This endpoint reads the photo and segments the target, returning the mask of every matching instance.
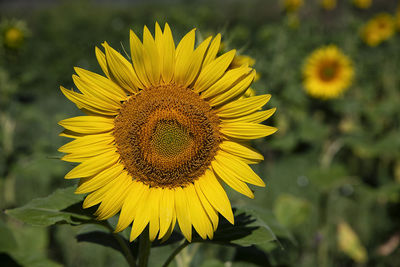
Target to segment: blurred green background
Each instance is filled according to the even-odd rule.
[[[368,9],[358,9],[348,0],[339,1],[333,10],[325,10],[317,0],[307,1],[296,11],[286,13],[280,0],[222,1],[0,1],[1,44],[0,53],[0,207],[2,211],[22,206],[33,199],[46,196],[58,189],[74,185],[62,178],[72,165],[59,160],[60,154],[56,149],[68,140],[57,135],[62,129],[56,122],[81,113],[60,93],[59,86],[72,87],[73,66],[77,66],[100,73],[94,54],[94,47],[106,41],[119,51],[128,46],[129,28],[140,34],[145,24],[152,30],[155,22],[170,24],[176,41],[195,26],[202,37],[222,32],[224,44],[254,58],[260,78],[253,86],[257,93],[271,93],[272,98],[267,108],[277,107],[277,112],[267,123],[280,129],[276,134],[253,143],[265,157],[265,161],[254,168],[267,183],[267,188],[254,188],[256,197],[253,201],[229,190],[229,196],[234,206],[252,207],[272,226],[278,241],[250,247],[220,246],[211,243],[191,245],[178,256],[172,266],[400,266],[400,32],[376,47],[367,46],[359,36],[360,29],[373,15],[384,12],[394,15],[399,2],[394,0],[374,0]],[[76,234],[86,231],[89,226],[54,225],[46,228],[31,226],[1,212],[0,217],[0,266],[127,266],[123,256],[108,247],[76,240]],[[314,50],[326,44],[335,44],[354,61],[355,81],[341,98],[325,101],[311,98],[303,90],[301,70],[304,59]],[[14,45],[5,45],[4,32],[8,25],[18,25],[24,37]],[[159,266],[172,249],[172,245],[153,249],[150,266]]]

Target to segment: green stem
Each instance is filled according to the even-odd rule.
[[[149,231],[147,227],[142,233],[140,236],[139,247],[139,254],[138,259],[139,263],[139,267],[147,267],[150,253],[151,246],[151,242],[149,236]]]
[[[123,238],[118,234],[114,233],[112,226],[110,225],[108,221],[104,222],[106,223],[100,224],[106,227],[112,234],[120,246],[123,253],[130,267],[136,267],[136,260],[131,252],[130,248],[129,247]]]
[[[166,261],[162,266],[162,267],[166,267],[170,264],[177,254],[179,254],[185,247],[189,245],[189,242],[185,239],[183,243],[175,249],[171,255],[170,255]]]
[[[136,267],[136,261],[131,252],[131,251],[127,245],[125,241],[126,240],[123,240],[119,234],[112,233],[114,234],[113,235],[119,244],[123,252],[128,263],[130,267]]]

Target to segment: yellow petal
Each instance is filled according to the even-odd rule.
[[[99,155],[91,158],[85,161],[77,166],[68,173],[66,174],[65,178],[68,179],[87,177],[94,175],[111,166],[115,164],[120,158],[119,154],[112,150],[111,150]]]
[[[76,75],[72,75],[73,80],[76,86],[79,90],[81,92],[85,95],[92,98],[96,101],[101,101],[101,103],[105,103],[115,109],[119,109],[121,106],[121,101],[125,100],[127,96],[119,97],[113,92],[109,90],[110,89],[105,90],[102,88],[98,87],[94,87],[89,83],[87,83],[81,79]]]
[[[230,173],[232,178],[238,179],[247,183],[263,187],[265,187],[265,184],[259,176],[245,163],[238,158],[220,149],[214,159],[220,164],[224,171]]]
[[[59,121],[61,122],[57,123],[66,129],[79,133],[88,134],[95,134],[102,133],[110,131],[114,129],[114,120],[108,118],[97,116],[79,116]]]
[[[138,79],[132,65],[125,59],[122,55],[112,48],[105,42],[103,45],[105,49],[106,59],[109,73],[112,80],[126,90],[135,94],[138,90],[138,88],[143,88],[143,86]]]
[[[270,100],[271,96],[272,95],[266,94],[268,95],[262,95],[251,97],[240,99],[229,103],[219,108],[217,111],[218,116],[222,118],[228,118],[233,117],[244,116],[254,112],[260,109]]]
[[[206,239],[208,235],[211,239],[213,236],[213,228],[211,223],[206,213],[201,204],[197,194],[193,185],[189,183],[183,190],[186,194],[186,196],[188,203],[191,221],[195,229],[200,236],[204,239]]]
[[[161,243],[163,243],[167,240],[168,240],[172,233],[175,227],[176,221],[176,212],[174,212],[173,215],[172,221],[170,226],[167,232],[162,238]]]
[[[204,61],[203,65],[204,67],[211,63],[216,57],[218,52],[220,48],[221,38],[221,34],[217,34],[211,43],[206,55]]]
[[[190,57],[190,59],[189,63],[186,68],[186,72],[184,76],[184,81],[183,86],[186,87],[190,85],[198,75],[200,70],[201,65],[203,61],[204,55],[211,40],[211,37],[209,37],[200,44],[192,54]]]
[[[150,88],[151,84],[147,75],[145,66],[144,53],[143,49],[144,51],[143,45],[140,40],[135,33],[131,30],[130,33],[130,44],[131,56],[134,68],[136,72],[138,77],[145,88]]]
[[[135,217],[139,207],[138,203],[146,201],[149,191],[149,187],[141,182],[133,181],[129,188],[129,192],[127,194],[125,201],[122,206],[117,226],[116,227],[115,232],[119,232],[123,230],[131,224]]]
[[[75,152],[78,150],[85,150],[95,146],[95,147],[99,146],[112,144],[114,141],[114,137],[109,133],[104,133],[106,134],[101,134],[89,135],[78,138],[62,146],[58,149],[59,152],[66,153],[70,153]]]
[[[212,206],[203,193],[200,188],[197,181],[195,181],[195,186],[196,192],[198,196],[203,207],[212,223],[214,231],[217,229],[219,220],[217,211]]]
[[[95,54],[98,62],[102,70],[107,77],[110,78],[109,72],[108,72],[106,60],[105,55],[98,47],[95,47]]]
[[[219,147],[224,151],[225,151],[231,154],[245,159],[249,159],[261,161],[264,160],[264,156],[259,153],[252,148],[236,142],[226,140],[221,143]]]
[[[207,89],[219,79],[220,79],[227,69],[235,56],[236,50],[232,50],[217,58],[202,69],[196,82],[194,86],[195,92],[201,92]]]
[[[169,83],[172,80],[174,72],[175,66],[175,46],[172,34],[169,26],[166,22],[164,29],[163,38],[162,52],[163,60],[162,77],[165,83]]]
[[[62,157],[61,160],[69,162],[81,162],[85,161],[90,158],[98,155],[108,151],[114,151],[117,149],[112,145],[103,145],[101,146],[93,146],[86,150],[78,150]]]
[[[240,193],[245,195],[250,198],[254,198],[254,194],[253,193],[246,184],[234,176],[233,177],[234,173],[228,169],[224,168],[225,166],[221,165],[219,161],[213,160],[212,165],[213,169],[218,176],[220,178],[227,184],[232,188]]]
[[[76,67],[74,69],[77,74],[81,80],[90,86],[94,90],[100,91],[104,93],[104,92],[108,92],[108,94],[112,94],[116,96],[117,99],[126,99],[127,95],[123,88],[122,88],[118,85],[109,79],[100,75],[87,70]]]
[[[203,98],[210,98],[214,97],[218,94],[222,93],[228,90],[244,78],[250,73],[251,69],[252,68],[244,67],[240,67],[242,68],[238,68],[227,71],[222,77],[202,93],[201,96]]]
[[[130,176],[127,172],[123,172],[116,178],[119,186],[115,186],[110,190],[105,193],[102,201],[100,205],[94,215],[96,215],[98,220],[105,220],[112,217],[119,212],[125,200],[128,191],[127,190],[132,182],[132,178]]]
[[[150,32],[146,26],[145,25],[143,32],[143,51],[145,67],[147,75],[150,81],[154,86],[158,85],[160,80],[161,74],[161,69],[162,63],[160,59],[159,52],[155,42]]]
[[[162,61],[163,39],[163,33],[159,24],[156,21],[155,26],[155,35],[154,40],[157,47],[158,52],[160,56],[161,64],[162,66]]]
[[[266,120],[272,116],[275,113],[276,109],[277,108],[273,108],[268,110],[263,111],[255,112],[251,114],[245,116],[233,118],[221,118],[221,121],[224,123],[247,122],[245,123],[260,123]]]
[[[58,135],[60,136],[68,138],[72,138],[75,139],[80,138],[88,135],[86,134],[78,133],[68,130],[64,129],[66,130],[64,130]]]
[[[119,113],[119,109],[114,107],[113,106],[103,102],[97,101],[97,100],[85,95],[75,92],[71,90],[68,90],[61,86],[60,87],[62,93],[80,109],[82,109],[82,108],[99,115],[110,116],[116,115]]]
[[[227,91],[217,95],[218,96],[212,97],[209,101],[210,105],[213,106],[217,106],[231,101],[244,93],[249,87],[253,81],[255,76],[255,71],[253,70],[249,75],[240,81]]]
[[[149,237],[150,241],[154,241],[160,228],[160,200],[162,193],[163,188],[157,187],[155,188],[151,188],[151,196],[148,203],[148,207],[151,207],[150,212],[151,210],[150,216]]]
[[[198,179],[195,183],[196,191],[202,190],[200,191],[205,195],[207,199],[214,208],[232,224],[234,224],[234,218],[229,200],[224,189],[216,178],[214,174],[211,170],[206,170],[205,174]]]
[[[104,186],[111,181],[117,177],[123,171],[124,167],[122,164],[114,164],[114,165],[93,176],[88,178],[80,181],[81,182],[75,192],[77,194],[82,194],[91,192],[96,190]]]
[[[172,190],[168,188],[164,188],[162,192],[162,195],[160,203],[160,228],[159,239],[163,237],[167,232],[171,225],[172,220],[174,216],[175,211],[174,194],[174,190]]]
[[[195,28],[188,33],[184,36],[178,45],[176,51],[176,56],[175,60],[176,62],[175,67],[174,78],[176,83],[182,85],[185,83],[185,79],[189,65],[191,62],[191,58],[193,53],[195,38]]]
[[[85,209],[93,206],[99,204],[102,200],[104,196],[104,194],[110,190],[115,187],[119,187],[119,183],[117,179],[113,179],[113,180],[106,184],[106,185],[91,193],[86,197],[82,205]]]
[[[181,187],[177,187],[176,189],[175,187],[175,206],[178,223],[182,233],[189,242],[191,242],[192,236],[192,229],[191,220],[188,203],[185,193]]]
[[[152,192],[154,188],[150,188],[146,190],[148,191],[148,193],[146,199],[142,197],[142,201],[138,202],[137,205],[138,205],[136,215],[133,222],[130,236],[130,240],[131,242],[137,238],[143,231],[149,222],[152,210],[148,207],[153,207],[149,204],[154,204],[154,193]]]
[[[220,132],[225,135],[232,138],[248,140],[246,139],[255,139],[267,136],[272,134],[276,132],[277,128],[260,124],[252,123],[236,122],[238,123],[225,123],[221,124]]]

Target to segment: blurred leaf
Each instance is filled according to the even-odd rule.
[[[283,225],[289,228],[293,228],[305,222],[309,216],[311,211],[311,206],[308,201],[288,194],[284,194],[279,196],[275,203],[274,212],[279,222]]]
[[[201,267],[225,267],[225,264],[222,262],[216,259],[206,259],[201,265]]]
[[[362,245],[357,235],[349,225],[345,222],[339,222],[337,229],[338,233],[337,234],[339,250],[340,250],[355,261],[359,263],[365,263],[368,257],[366,250]]]
[[[0,253],[3,252],[9,252],[14,250],[17,248],[17,244],[14,236],[11,230],[1,221],[0,222]]]
[[[61,267],[62,265],[44,257],[36,255],[33,254],[35,253],[24,253],[26,254],[18,253],[12,253],[13,258],[20,264],[23,266],[30,267]]]
[[[64,189],[59,189],[47,197],[35,199],[24,206],[10,210],[6,210],[6,214],[16,218],[26,223],[37,226],[49,226],[58,223],[65,223],[75,225],[80,223],[79,220],[88,220],[92,218],[82,213],[64,211],[69,207],[83,200],[83,196],[74,194],[75,187],[69,187]]]
[[[340,186],[344,184],[349,182],[349,177],[346,168],[342,165],[336,164],[326,168],[320,168],[318,167],[309,169],[309,174],[308,176],[311,182],[320,188],[320,190],[329,190]]]
[[[212,242],[227,245],[238,245],[246,247],[254,245],[263,245],[270,242],[278,240],[277,238],[269,226],[258,216],[257,216],[255,211],[250,212],[242,208],[235,208],[234,214],[235,216],[235,225],[230,224],[227,220],[220,220],[217,230],[214,235]],[[211,242],[207,240],[205,241],[198,237],[197,237],[192,241],[197,242]]]
[[[13,233],[16,243],[16,247],[12,250],[8,252],[11,258],[21,266],[32,267],[43,267],[41,266],[57,267],[61,266],[61,265],[48,258],[48,254],[49,236],[47,229],[42,227],[36,227],[27,225],[17,224],[13,224],[9,224],[9,228]],[[4,238],[0,235],[0,239]]]

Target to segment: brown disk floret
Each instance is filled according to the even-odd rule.
[[[167,187],[172,188],[189,184],[202,175],[209,166],[216,153],[221,140],[219,129],[219,119],[208,103],[190,89],[177,86],[173,84],[159,86],[141,91],[136,95],[131,96],[124,104],[114,122],[115,126],[114,133],[117,148],[125,167],[133,178],[153,187]]]
[[[326,81],[330,81],[335,79],[339,73],[339,67],[340,67],[338,62],[334,60],[330,60],[322,63],[319,69],[319,76],[321,80]]]

